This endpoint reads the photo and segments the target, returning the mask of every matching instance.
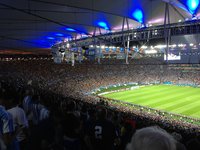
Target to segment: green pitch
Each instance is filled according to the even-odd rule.
[[[160,110],[167,111],[172,113],[184,115],[196,118],[200,118],[200,88],[190,87],[185,86],[167,85],[153,85],[149,86],[146,86],[140,87],[137,89],[119,92],[102,95],[105,97],[117,100],[119,100],[131,103],[136,104],[153,108]]]

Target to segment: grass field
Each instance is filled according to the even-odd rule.
[[[147,86],[139,87],[138,89],[130,90],[119,92],[112,93],[104,95],[103,96],[105,97],[123,101],[153,108],[160,110],[167,111],[172,113],[184,115],[195,118],[199,118],[200,120],[200,88],[189,87],[187,86],[166,85],[150,85],[152,86]]]

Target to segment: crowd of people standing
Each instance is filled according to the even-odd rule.
[[[73,67],[69,65],[63,64],[57,65],[50,61],[18,61],[0,62],[1,96],[1,113],[5,123],[5,127],[2,132],[2,149],[6,147],[9,149],[15,148],[24,149],[77,149],[120,149],[125,149],[127,143],[131,141],[131,137],[137,128],[154,125],[156,124],[166,129],[170,132],[175,132],[181,133],[183,138],[180,142],[185,143],[188,149],[195,144],[198,146],[199,128],[192,125],[186,126],[182,123],[172,122],[162,119],[162,116],[149,116],[136,111],[131,113],[123,107],[115,107],[103,101],[98,97],[85,94],[98,87],[113,84],[133,82],[146,83],[158,81],[163,82],[171,81],[175,83],[180,83],[184,82],[200,84],[200,79],[199,72],[190,71],[186,72],[179,70],[174,70],[166,65],[161,64],[153,65],[113,65],[81,64]],[[102,127],[106,129],[106,133],[102,133]],[[13,119],[18,117],[20,119]],[[14,115],[19,114],[19,116]]]

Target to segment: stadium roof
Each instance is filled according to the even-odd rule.
[[[136,28],[142,24],[155,25],[160,25],[164,24],[165,8],[165,2],[169,3],[170,23],[173,23],[183,21],[187,18],[191,19],[193,16],[200,17],[200,11],[199,6],[200,0],[0,0],[0,50],[10,49],[17,50],[21,50],[41,48],[49,48],[51,45],[70,37],[89,35],[93,34],[96,27],[101,28],[101,32],[105,33],[111,31],[118,31],[122,29],[122,23],[124,17],[128,18],[130,28]]]

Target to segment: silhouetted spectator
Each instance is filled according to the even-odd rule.
[[[152,127],[149,127],[143,128],[139,130],[137,130],[135,134],[133,136],[131,141],[132,142],[127,145],[127,150],[176,150],[176,140],[168,133],[163,129],[160,128],[156,126]]]

